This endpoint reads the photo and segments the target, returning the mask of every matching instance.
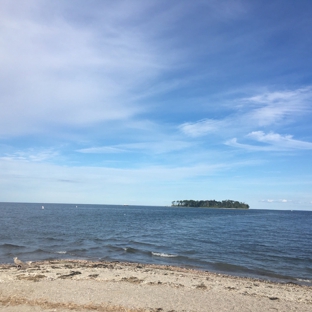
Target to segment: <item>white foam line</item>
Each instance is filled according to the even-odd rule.
[[[162,253],[152,252],[153,257],[154,256],[163,257],[177,257],[177,255]]]

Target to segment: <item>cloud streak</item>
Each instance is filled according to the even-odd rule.
[[[263,127],[285,122],[293,121],[296,117],[311,112],[312,86],[307,86],[309,87],[301,88],[291,91],[278,91],[265,93],[243,99],[243,102],[246,102],[247,109],[250,108],[249,111],[244,114],[244,118],[258,125]]]
[[[302,117],[311,113],[312,89],[311,85],[306,87],[285,91],[278,91],[262,93],[245,98],[235,98],[232,103],[238,103],[229,114],[220,119],[205,119],[195,122],[189,122],[181,124],[178,128],[185,135],[192,138],[204,139],[214,137],[222,139],[226,138],[224,144],[231,147],[255,152],[259,151],[266,152],[312,150],[312,142],[295,139],[293,135],[289,134],[283,135],[271,130],[273,128],[280,128],[291,123],[295,123]],[[256,127],[262,130],[252,130]],[[236,135],[233,139],[233,134]]]
[[[259,94],[246,98],[236,98],[231,100],[233,107],[230,114],[226,115],[221,119],[204,119],[194,122],[187,122],[177,126],[180,131],[190,137],[200,137],[212,134],[226,134],[251,130],[255,127],[266,129],[273,126],[295,122],[298,117],[306,114],[311,113],[312,87],[308,87],[296,89],[292,91],[277,91]]]
[[[209,119],[204,119],[197,122],[187,122],[182,124],[178,127],[180,131],[181,131],[188,136],[193,137],[198,137],[202,136],[219,131],[221,127],[225,124],[226,124],[226,121]]]
[[[7,152],[5,156],[0,157],[0,159],[7,161],[12,161],[17,160],[15,161],[35,162],[44,162],[53,159],[59,155],[60,154],[56,151],[52,149],[48,149],[44,150],[44,149],[37,150],[33,148],[32,148],[24,150],[16,151],[13,153],[8,153]]]
[[[307,142],[293,139],[293,136],[289,135],[282,135],[275,133],[271,132],[267,134],[261,131],[256,131],[249,133],[245,138],[250,139],[259,143],[263,143],[265,145],[255,145],[238,143],[237,138],[230,139],[224,144],[234,147],[242,148],[247,150],[254,151],[280,151],[303,150],[312,150],[312,142]]]
[[[171,140],[161,140],[163,141],[147,142],[132,143],[124,144],[120,144],[112,146],[92,147],[77,150],[78,152],[83,153],[89,154],[116,153],[126,153],[124,152],[130,153],[137,152],[159,154],[168,153],[187,149],[193,146],[193,143],[185,141]]]
[[[114,120],[126,121],[145,111],[145,107],[134,101],[139,91],[144,91],[150,86],[180,58],[177,52],[174,59],[169,54],[174,51],[168,50],[165,58],[161,52],[165,47],[161,41],[148,36],[144,26],[147,21],[143,19],[136,25],[133,21],[130,13],[123,19],[120,15],[120,5],[125,6],[126,1],[119,5],[112,5],[100,15],[93,12],[94,23],[77,24],[74,19],[58,14],[58,5],[54,6],[48,1],[46,10],[37,1],[33,1],[31,6],[20,1],[20,5],[26,10],[13,11],[12,6],[17,5],[5,0],[1,5],[2,48],[0,61],[1,71],[0,77],[2,98],[1,105],[5,108],[0,116],[0,133],[3,137],[27,134],[37,134],[48,131],[52,134],[59,127],[63,131],[67,128],[93,127],[97,124]],[[145,10],[149,10],[152,5],[142,4],[142,6],[136,5],[130,9],[134,15]],[[46,12],[51,8],[51,16]],[[153,28],[155,35],[159,29]],[[99,23],[104,19],[106,23]],[[47,17],[42,19],[41,14]]]

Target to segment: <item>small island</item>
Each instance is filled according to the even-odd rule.
[[[249,209],[249,205],[245,203],[237,201],[231,200],[215,201],[217,200],[176,200],[178,201],[173,201],[171,206],[174,207],[185,207],[204,208],[208,208],[239,209]]]

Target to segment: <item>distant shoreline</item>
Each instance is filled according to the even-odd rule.
[[[204,208],[225,209],[249,209],[249,205],[243,202],[239,202],[239,201],[227,199],[227,200],[218,201],[213,199],[214,200],[194,200],[190,199],[192,200],[180,200],[172,201],[172,206],[175,207],[179,207],[200,208]]]
[[[200,207],[184,206],[172,205],[168,207],[181,208],[186,208],[203,209],[212,209],[233,210],[249,210],[249,208],[234,208],[218,207]]]

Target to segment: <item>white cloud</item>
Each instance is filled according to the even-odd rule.
[[[56,151],[51,149],[42,150],[44,149],[39,150],[33,149],[35,148],[31,148],[29,149],[16,151],[13,153],[6,153],[5,156],[0,157],[1,160],[10,161],[16,161],[37,162],[42,162],[47,161],[53,159],[59,155],[60,154]]]
[[[138,91],[145,92],[156,79],[180,59],[179,52],[174,54],[172,50],[166,48],[165,43],[155,39],[158,30],[166,26],[161,24],[150,33],[148,28],[144,27],[147,19],[139,19],[134,23],[135,16],[144,10],[151,9],[152,5],[142,3],[129,6],[125,1],[118,5],[107,5],[105,10],[92,12],[93,23],[78,23],[65,9],[60,3],[56,4],[49,2],[43,5],[41,1],[18,2],[22,8],[15,10],[19,5],[10,1],[5,1],[0,4],[1,13],[0,24],[1,29],[0,74],[0,102],[2,112],[0,116],[0,136],[6,137],[13,135],[38,134],[46,131],[57,132],[59,128],[63,130],[70,127],[84,127],[111,120],[126,120],[148,109],[134,101]]]
[[[179,126],[179,129],[185,134],[191,137],[198,137],[206,135],[209,133],[212,133],[220,130],[220,129],[224,124],[224,122],[219,120],[208,119],[204,119],[197,122],[192,123],[190,122],[184,123]]]
[[[312,142],[295,139],[293,135],[287,134],[285,135],[274,132],[269,129],[273,127],[276,129],[291,122],[298,122],[302,116],[306,116],[311,113],[312,87],[308,87],[300,88],[289,91],[278,91],[259,94],[248,98],[238,99],[233,99],[232,102],[237,103],[243,103],[243,105],[233,106],[234,107],[230,114],[224,115],[223,119],[216,120],[210,119],[204,119],[197,122],[188,122],[184,123],[179,126],[180,131],[188,136],[196,138],[210,134],[224,138],[226,145],[251,151],[262,151],[266,152],[281,151],[312,150]],[[251,131],[256,126],[265,130]]]
[[[144,142],[124,144],[120,144],[112,146],[93,147],[76,150],[81,153],[114,153],[135,152],[143,152],[156,154],[169,153],[173,151],[177,151],[189,148],[194,144],[189,142],[184,141],[172,140],[161,140],[163,141],[148,142]]]
[[[261,202],[274,203],[293,203],[293,201],[292,200],[282,199],[276,199],[278,200],[274,199],[264,199],[262,200],[261,201]]]
[[[203,119],[196,122],[185,122],[179,126],[180,131],[190,137],[201,137],[212,133],[217,135],[226,136],[236,134],[241,134],[252,129],[256,126],[263,129],[268,129],[273,126],[277,126],[287,124],[291,122],[296,122],[301,117],[307,114],[311,113],[312,87],[308,87],[296,89],[291,91],[278,91],[259,94],[246,98],[232,98],[226,107],[231,112],[218,119]],[[296,142],[289,137],[287,145],[295,147]],[[308,148],[309,144],[302,144],[297,141],[297,148]],[[286,141],[287,137],[279,139]],[[217,104],[222,107],[222,103]],[[232,104],[238,103],[236,106]]]
[[[312,150],[312,142],[308,142],[304,141],[296,140],[290,135],[282,135],[275,133],[271,132],[267,134],[261,131],[256,131],[249,133],[246,137],[260,143],[264,143],[266,145],[255,145],[238,143],[236,138],[226,141],[226,145],[245,149],[253,151],[278,151],[301,150]]]
[[[271,146],[261,146],[245,144],[237,142],[237,138],[233,138],[231,139],[226,141],[225,144],[226,145],[233,147],[245,149],[251,151],[276,151],[276,148],[275,148]]]
[[[115,146],[103,146],[99,147],[93,147],[85,148],[77,150],[77,152],[89,154],[97,154],[114,153],[122,153],[127,151],[125,150]]]
[[[266,202],[271,203],[275,201],[271,199],[267,199],[269,200],[262,200],[262,202]]]
[[[246,136],[248,137],[255,140],[259,142],[267,143],[283,149],[305,149],[309,150],[312,149],[312,142],[307,142],[293,139],[293,135],[283,135],[285,136],[272,132],[265,134],[264,132],[260,131],[255,131],[250,133]]]
[[[311,111],[312,87],[308,85],[308,87],[296,89],[291,91],[282,91],[268,92],[243,99],[247,106],[247,112],[243,113],[243,117],[247,122],[259,125],[265,127],[278,123],[291,121],[299,115],[302,115]]]

